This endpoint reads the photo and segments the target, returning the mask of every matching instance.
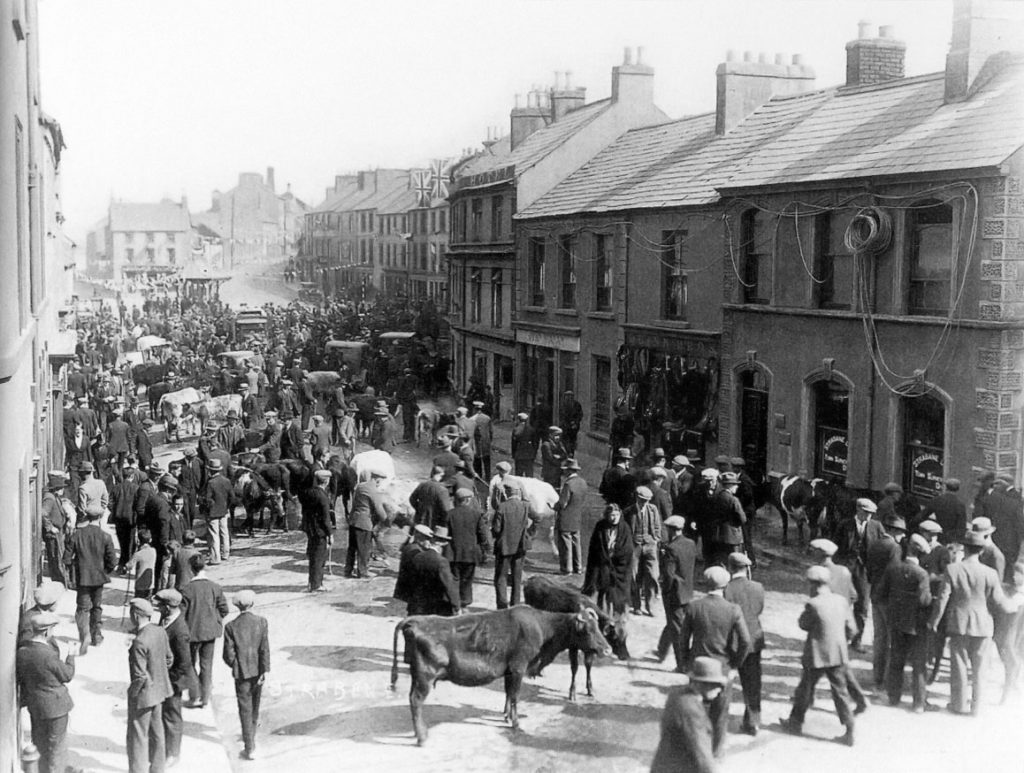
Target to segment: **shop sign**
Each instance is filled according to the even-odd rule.
[[[823,430],[823,435],[821,443],[821,460],[820,467],[821,473],[846,477],[848,473],[848,459],[849,455],[848,436],[846,432]]]
[[[933,497],[942,493],[944,476],[943,471],[943,461],[942,454],[923,447],[910,449],[910,460],[911,494],[926,497]]]
[[[516,342],[534,346],[578,353],[580,349],[580,341],[579,337],[573,337],[522,329],[516,329]]]

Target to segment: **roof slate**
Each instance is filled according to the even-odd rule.
[[[158,203],[143,203],[111,202],[109,209],[110,231],[115,232],[134,232],[159,231],[170,232],[190,230],[190,220],[188,211],[179,203],[166,200]]]

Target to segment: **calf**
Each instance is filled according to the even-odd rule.
[[[599,628],[597,615],[587,607],[571,613],[546,612],[525,606],[515,606],[507,609],[450,618],[437,616],[412,616],[399,622],[394,633],[394,655],[390,687],[394,691],[398,676],[398,637],[401,632],[405,641],[404,658],[411,672],[410,706],[417,743],[422,746],[427,736],[427,729],[422,717],[422,705],[436,681],[444,679],[463,686],[483,686],[503,676],[505,681],[505,717],[516,731],[519,727],[517,702],[523,676],[535,677],[562,651],[571,647],[605,655],[610,654],[611,648]]]
[[[591,610],[597,615],[599,627],[618,659],[626,661],[630,657],[626,642],[627,634],[624,616],[612,618],[599,609],[590,598],[576,590],[557,583],[542,576],[533,576],[526,581],[524,588],[524,597],[527,604],[534,608],[551,612],[570,612],[583,608]],[[576,701],[576,677],[578,669],[578,648],[570,646],[569,653],[571,672],[571,679],[568,700]],[[593,697],[591,673],[594,656],[593,651],[584,653],[587,695]]]

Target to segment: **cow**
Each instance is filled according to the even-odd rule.
[[[547,612],[520,605],[501,610],[464,615],[452,618],[437,616],[414,616],[403,619],[395,628],[393,644],[394,652],[390,686],[394,691],[398,676],[398,634],[404,637],[404,660],[409,666],[412,679],[409,701],[417,743],[422,746],[427,737],[427,728],[422,716],[422,705],[434,684],[442,678],[462,686],[483,686],[501,677],[505,680],[505,717],[516,732],[519,728],[517,702],[523,676],[536,677],[560,652],[571,647],[606,656],[612,651],[600,629],[596,613],[585,606],[572,613]]]
[[[627,634],[624,616],[612,618],[599,609],[590,598],[576,590],[557,583],[547,578],[538,575],[529,578],[524,587],[524,600],[530,607],[551,612],[572,612],[581,608],[591,609],[597,614],[600,630],[607,640],[617,658],[621,660],[628,660],[630,656],[626,642]],[[571,679],[568,700],[576,702],[576,679],[578,668],[578,650],[574,647],[569,647],[569,656],[571,671]],[[593,652],[586,652],[584,656],[587,695],[593,697],[591,670],[593,663]]]
[[[795,521],[801,546],[805,543],[804,524],[808,524],[811,541],[820,535],[828,537],[834,533],[836,527],[841,520],[853,516],[855,510],[856,492],[841,483],[820,478],[806,479],[797,475],[788,475],[772,484],[771,503],[780,514],[783,528],[783,545],[788,543],[788,524],[790,517]]]
[[[417,447],[420,447],[425,440],[429,447],[436,445],[436,435],[440,420],[440,414],[435,408],[423,407],[417,412],[415,430],[415,438]]]
[[[159,381],[147,387],[146,394],[149,404],[150,412],[150,416],[155,418],[160,416],[159,410],[159,406],[161,399],[165,394],[173,392],[179,389],[178,383],[171,381]]]

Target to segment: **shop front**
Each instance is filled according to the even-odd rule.
[[[578,391],[577,379],[579,366],[580,340],[577,327],[572,334],[566,334],[562,329],[552,330],[550,326],[534,325],[529,328],[516,327],[516,339],[520,356],[520,372],[522,376],[518,392],[520,405],[526,412],[541,402],[551,408],[553,420],[557,423],[561,418],[557,415],[561,395],[567,390]]]

